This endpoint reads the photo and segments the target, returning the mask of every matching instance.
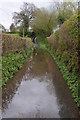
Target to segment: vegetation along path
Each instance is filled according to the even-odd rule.
[[[39,50],[37,54],[31,56],[30,60],[24,65],[23,69],[20,70],[12,80],[8,81],[8,83],[3,91],[3,118],[74,118],[78,117],[78,110],[76,105],[72,97],[72,95],[67,85],[65,80],[63,78],[55,62],[49,54],[49,53]]]

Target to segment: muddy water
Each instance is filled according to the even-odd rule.
[[[76,104],[75,104],[71,94],[68,87],[59,70],[56,64],[48,53],[44,52],[38,52],[38,54],[36,55],[32,55],[30,59],[25,65],[22,70],[20,70],[12,80],[8,82],[5,89],[3,91],[3,114],[3,118],[77,118],[78,116],[78,110]]]

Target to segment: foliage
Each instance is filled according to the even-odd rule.
[[[1,24],[0,23],[0,28],[2,28],[2,32],[6,32],[6,28]]]
[[[32,40],[29,38],[24,38],[24,39],[17,34],[2,34],[3,40],[2,46],[4,46],[2,48],[3,54],[9,53],[17,51],[18,52],[24,49],[24,47],[25,47],[29,48],[31,45],[32,44]]]
[[[48,39],[48,41],[52,47],[58,55],[59,57],[60,55],[61,60],[65,63],[65,67],[66,66],[68,71],[72,72],[75,67],[76,72],[77,70],[78,72],[78,15],[76,14],[77,15],[73,16],[68,20],[61,25],[60,29],[51,35]]]
[[[75,101],[76,102],[78,107],[80,107],[80,97],[78,95],[78,88],[79,86],[80,87],[79,85],[78,87],[79,82],[78,83],[79,79],[79,75],[78,60],[78,56],[79,58],[78,53],[78,19],[77,21],[78,15],[76,14],[77,15],[73,16],[62,25],[61,26],[59,30],[54,33],[49,37],[47,38],[48,40],[45,45],[42,45],[42,49],[43,48],[48,51],[56,62],[59,68],[71,91]]]
[[[16,53],[17,52],[8,54],[2,56],[2,87],[3,87],[7,84],[8,80],[10,80],[15,74],[18,70],[22,68],[24,64],[31,54],[32,52],[32,48],[26,50],[24,50],[20,52]]]
[[[29,25],[30,20],[32,20],[34,16],[34,12],[36,8],[35,5],[34,5],[30,3],[25,3],[25,1],[22,7],[20,12],[14,12],[13,16],[14,22],[17,26],[17,31],[20,32],[21,37],[22,35],[25,36],[26,36]]]
[[[58,14],[57,20],[58,18],[58,24],[60,24],[60,25],[64,23],[64,21],[66,21],[68,19],[77,12],[77,4],[73,2],[63,2],[59,3],[56,3],[56,6]]]
[[[36,10],[35,15],[35,17],[33,21],[32,22],[33,32],[34,30],[37,34],[42,35],[48,36],[53,32],[53,28],[56,27],[56,11],[54,10],[50,12],[47,10],[43,8],[44,9],[40,9]]]
[[[62,61],[58,53],[56,52],[55,51],[47,41],[46,39],[46,44],[43,44],[41,41],[40,44],[41,48],[49,52],[50,54],[56,62],[62,74],[68,85],[70,90],[71,90],[73,97],[78,107],[80,107],[80,97],[78,95],[78,91],[79,93],[78,88],[78,83],[79,77],[78,72],[75,71],[75,69],[71,72],[68,71],[65,65],[64,61]]]
[[[9,33],[6,35],[12,36],[16,38],[20,38],[19,33]]]
[[[22,68],[22,67],[31,54],[33,50],[32,49],[32,43],[31,39],[27,37],[27,38],[24,39],[18,36],[20,35],[16,34],[3,34],[3,49],[2,53],[3,51],[2,58],[2,87],[4,87],[8,81],[8,80],[12,78],[17,71]]]
[[[29,20],[25,15],[22,23],[22,24],[16,28],[16,31],[18,31],[19,35],[22,37],[26,36],[28,31],[29,24]]]
[[[13,33],[15,33],[16,30],[14,24],[12,23],[10,27],[10,31]]]

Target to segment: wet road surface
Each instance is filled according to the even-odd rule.
[[[77,118],[78,116],[78,110],[76,105],[73,99],[70,91],[58,68],[55,62],[48,53],[40,51],[37,55],[32,55],[30,59],[24,66],[22,70],[20,70],[12,80],[10,80],[3,91],[3,100],[2,98],[3,106],[3,118]]]

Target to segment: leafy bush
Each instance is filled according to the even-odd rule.
[[[2,56],[2,87],[4,87],[9,79],[11,79],[15,74],[18,70],[22,68],[24,64],[31,54],[32,50],[32,48],[29,48],[31,49],[20,51],[22,52],[15,53],[17,52],[13,53],[12,53],[5,55]]]
[[[78,56],[79,58],[78,53],[78,15],[76,14],[77,15],[73,16],[68,20],[64,22],[65,23],[61,25],[60,29],[51,35],[48,39],[48,41],[56,52],[57,55],[61,57],[61,59],[65,65],[67,69],[68,70],[72,72],[75,67],[76,71],[78,71]]]
[[[3,34],[3,49],[2,53],[3,51],[2,58],[2,87],[4,87],[9,79],[11,79],[18,70],[22,68],[23,65],[30,55],[32,51],[32,40],[29,38],[24,39],[18,36],[11,34]]]
[[[62,60],[61,60],[59,55],[55,52],[53,48],[51,50],[51,46],[49,46],[48,42],[45,47],[42,48],[46,50],[47,50],[56,62],[62,74],[68,85],[70,90],[71,90],[73,97],[78,107],[80,107],[80,97],[78,95],[78,91],[79,93],[78,88],[79,87],[78,84],[79,76],[75,69],[74,68],[72,72],[69,72],[67,69],[67,68]],[[67,54],[66,52],[65,55]]]
[[[79,47],[78,42],[78,16],[80,15],[75,14],[77,15],[73,16],[68,20],[63,23],[65,24],[62,24],[59,30],[54,33],[49,37],[48,38],[48,43],[46,47],[46,49],[51,55],[55,60],[61,71],[63,75],[63,76],[67,83],[71,91],[75,101],[76,102],[78,107],[80,107],[80,97],[78,97],[78,90],[80,86],[78,86],[79,82],[78,83],[79,79],[79,72],[78,61],[79,57],[78,52]]]

